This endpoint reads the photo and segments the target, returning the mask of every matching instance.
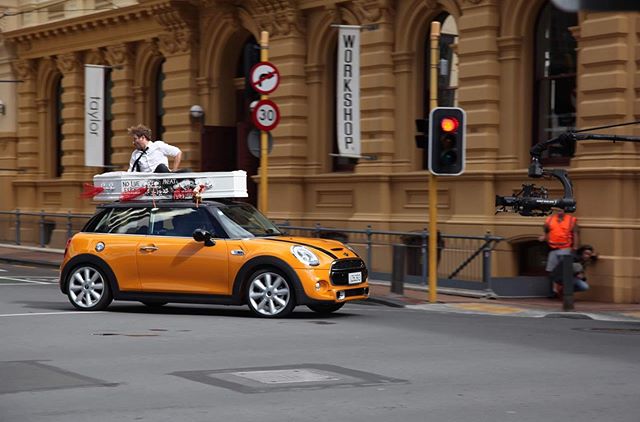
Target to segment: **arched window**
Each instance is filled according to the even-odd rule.
[[[62,142],[63,138],[62,127],[63,126],[62,111],[64,105],[62,101],[63,88],[62,85],[62,77],[59,77],[55,84],[54,115],[55,128],[54,153],[53,173],[54,177],[61,177],[63,172],[62,159]]]
[[[165,77],[164,70],[163,72],[164,58],[157,66],[154,80],[152,85],[152,99],[151,104],[153,108],[152,112],[153,122],[152,132],[155,139],[162,139],[165,131],[165,128],[163,124],[163,117],[165,113],[163,106],[164,93],[163,84]]]
[[[439,41],[438,86],[438,106],[452,107],[457,105],[458,69],[458,56],[456,51],[456,47],[458,38],[458,29],[454,17],[444,11],[433,20],[441,23],[441,33]],[[430,30],[425,41],[425,54],[424,89],[425,93],[424,100],[426,115],[429,113],[431,57],[430,47],[431,49]]]
[[[433,20],[441,23],[441,32],[439,40],[439,61],[437,69],[438,77],[437,81],[438,89],[437,97],[438,99],[438,106],[447,107],[452,107],[457,106],[458,102],[458,57],[457,52],[458,30],[457,25],[453,16],[446,12],[442,12]],[[430,89],[431,59],[431,51],[430,26],[424,44],[424,62],[423,83],[424,88],[423,105],[423,116],[428,116],[430,112],[430,101],[431,93]],[[427,154],[423,154],[423,169],[428,168]]]
[[[536,22],[535,45],[534,115],[532,144],[552,138],[565,131],[575,128],[576,120],[576,42],[570,31],[570,27],[577,25],[577,13],[566,13],[556,7],[549,1],[542,9]],[[568,162],[569,153],[558,148],[550,148],[545,154],[545,159],[557,162]]]

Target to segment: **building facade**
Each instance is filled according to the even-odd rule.
[[[462,176],[438,178],[438,227],[444,233],[482,235],[487,232],[505,237],[494,257],[493,272],[496,276],[525,276],[540,269],[530,262],[539,254],[543,218],[495,213],[495,195],[513,195],[526,182],[531,145],[569,129],[593,127],[637,120],[640,113],[640,52],[637,48],[640,13],[566,13],[544,0],[155,0],[113,2],[77,1],[18,2],[7,6],[0,24],[5,48],[0,67],[3,79],[20,81],[0,86],[6,110],[0,117],[0,209],[90,212],[95,204],[79,197],[84,185],[97,172],[126,169],[132,149],[126,128],[137,123],[147,123],[158,137],[183,149],[183,166],[210,172],[243,168],[253,177],[249,189],[254,203],[260,162],[249,153],[245,140],[251,128],[249,105],[256,95],[246,88],[246,74],[255,60],[261,31],[269,31],[269,60],[279,68],[282,83],[269,97],[278,104],[282,115],[269,161],[269,217],[303,225],[317,223],[335,227],[409,231],[428,226],[428,177],[423,150],[415,147],[415,120],[428,114],[429,31],[432,20],[442,21],[440,77],[438,91],[441,105],[460,106],[467,112],[466,170]],[[574,156],[556,148],[545,153],[544,168],[567,168],[573,181],[582,241],[596,245],[602,259],[591,269],[589,298],[623,303],[640,302],[640,230],[637,194],[640,154],[637,143],[579,142]],[[360,89],[362,153],[375,159],[355,161],[336,157],[335,112],[337,24],[362,25]],[[84,64],[108,66],[107,168],[84,167]],[[549,188],[550,197],[562,197],[562,188],[556,180],[534,180]],[[637,127],[607,128],[604,133],[638,136]],[[193,119],[188,110],[199,104],[205,113],[202,119]]]

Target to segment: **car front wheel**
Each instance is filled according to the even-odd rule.
[[[77,267],[72,270],[68,278],[68,297],[72,305],[79,310],[92,311],[103,310],[111,303],[112,297],[108,281],[102,270],[91,264],[86,264]]]
[[[264,269],[256,272],[250,277],[247,292],[247,302],[252,312],[261,317],[271,318],[278,317],[283,317],[289,314],[293,309],[295,305],[294,300],[294,291],[291,282],[284,276],[278,272],[271,269]]]

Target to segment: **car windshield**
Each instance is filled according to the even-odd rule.
[[[216,213],[218,218],[230,238],[240,238],[281,235],[281,233],[275,225],[256,209],[252,206],[247,204],[232,204],[217,208]]]

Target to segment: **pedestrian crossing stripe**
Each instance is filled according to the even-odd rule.
[[[488,304],[462,303],[454,304],[450,306],[460,309],[468,311],[485,312],[496,314],[510,314],[519,313],[523,311],[523,309],[519,308],[500,305]]]
[[[57,283],[58,279],[57,277],[18,277],[0,276],[0,284],[10,284],[15,285],[15,283],[26,284],[53,284]]]

